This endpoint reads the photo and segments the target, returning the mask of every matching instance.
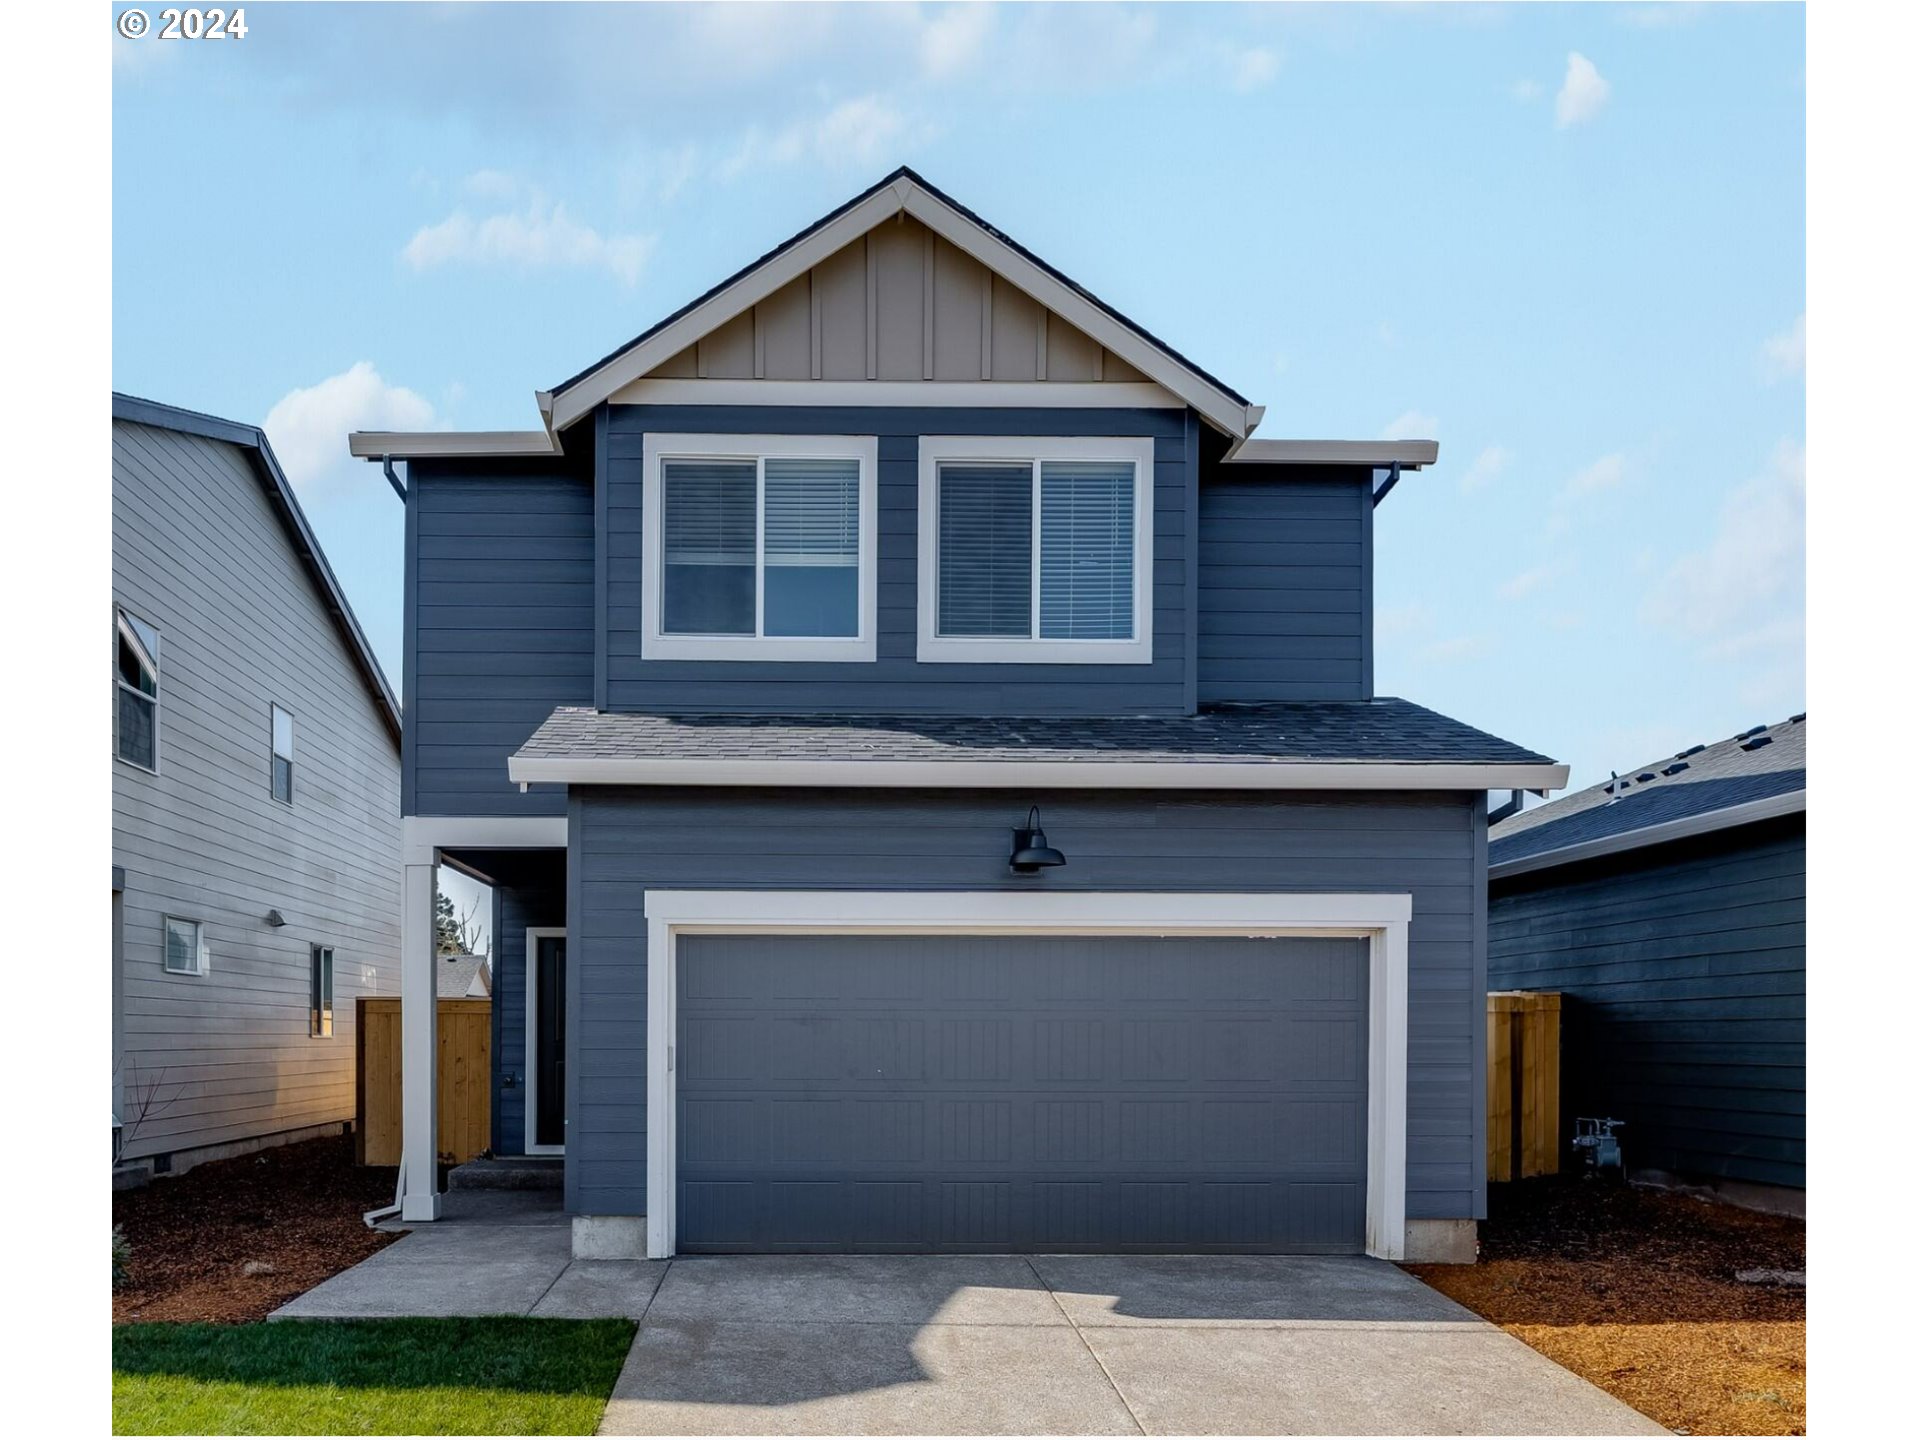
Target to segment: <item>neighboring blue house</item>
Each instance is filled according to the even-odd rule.
[[[1565,995],[1561,1092],[1567,1121],[1582,1115],[1621,1119],[1628,1173],[1661,1183],[1701,1184],[1743,1203],[1803,1212],[1805,1177],[1805,851],[1806,723],[1804,715],[1673,755],[1495,825],[1491,833],[1491,988],[1559,991]]]
[[[407,507],[404,773],[405,1217],[435,1219],[431,978],[433,864],[459,865],[497,887],[498,1150],[562,1153],[577,1254],[848,1250],[1320,1251],[1470,1260],[1483,1194],[1486,792],[1564,785],[1564,766],[1373,688],[1374,508],[1401,475],[1435,460],[1435,444],[1251,439],[1262,410],[909,171],[900,170],[539,400],[540,430],[353,436],[354,454],[384,462]]]

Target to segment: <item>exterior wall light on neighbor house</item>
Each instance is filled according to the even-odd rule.
[[[1062,852],[1049,846],[1044,830],[1040,826],[1037,805],[1031,807],[1024,827],[1013,829],[1013,846],[1009,861],[1010,869],[1019,874],[1033,874],[1044,868],[1064,865],[1067,859]]]

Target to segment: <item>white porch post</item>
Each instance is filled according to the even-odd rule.
[[[434,932],[435,871],[434,864],[406,864],[404,870],[400,968],[402,1011],[402,1221],[436,1221],[440,1208],[437,1171],[437,999]]]

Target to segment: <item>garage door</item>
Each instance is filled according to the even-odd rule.
[[[1366,1096],[1366,947],[1361,939],[1115,938],[1044,936],[688,936],[679,941],[678,1242],[680,1251],[1221,1251],[1354,1253],[1364,1249]]]

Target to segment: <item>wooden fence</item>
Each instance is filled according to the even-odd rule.
[[[1560,1171],[1560,1055],[1561,997],[1558,993],[1490,992],[1487,998],[1487,1179],[1493,1183]]]
[[[490,1148],[491,1074],[491,1000],[486,998],[442,998],[438,1000],[438,1144],[440,1161],[458,1165]],[[356,1158],[361,1165],[396,1166],[400,1163],[402,1126],[401,1003],[396,996],[361,996],[356,998]]]

